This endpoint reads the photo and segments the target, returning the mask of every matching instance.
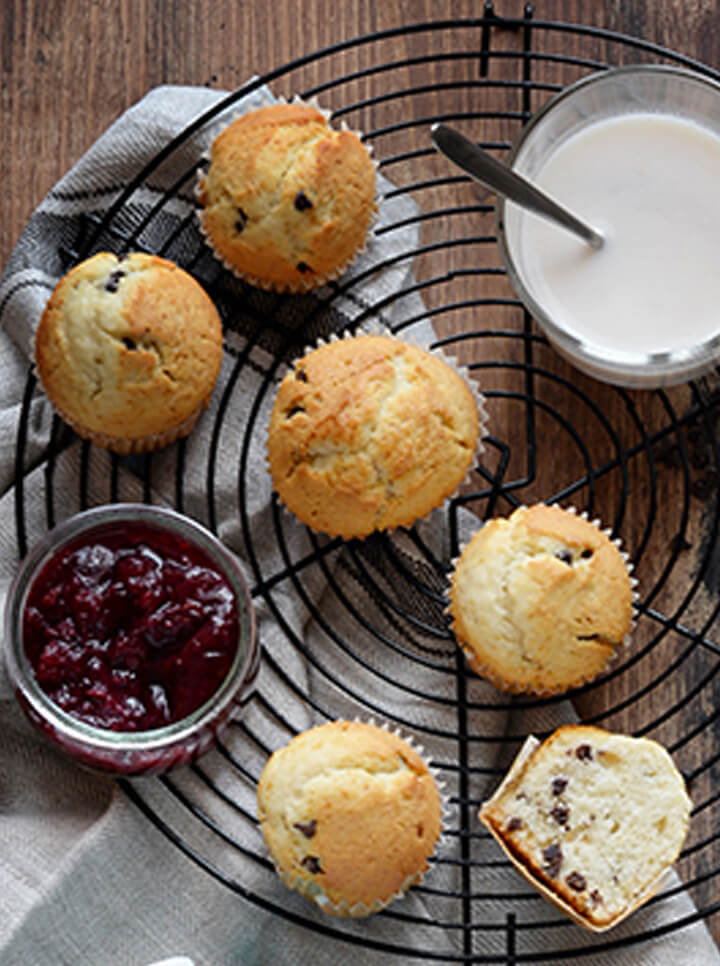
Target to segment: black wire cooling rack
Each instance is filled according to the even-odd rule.
[[[92,449],[55,419],[42,464],[44,509],[27,498],[32,401],[37,387],[30,373],[17,433],[16,508],[18,546],[24,555],[31,527],[54,524],[73,500],[81,506],[122,498],[124,473],[132,473],[145,500],[152,501],[158,476],[171,480],[175,504],[219,532],[231,517],[259,610],[264,678],[269,682],[213,751],[184,773],[122,784],[127,795],[172,844],[246,903],[321,936],[343,955],[361,947],[436,962],[505,963],[571,961],[652,940],[704,920],[717,936],[720,796],[717,752],[720,650],[716,642],[720,572],[717,555],[718,395],[714,376],[672,391],[633,393],[596,383],[569,369],[546,343],[509,288],[495,244],[492,202],[429,147],[428,126],[437,119],[454,123],[491,151],[505,153],[527,117],[564,84],[607,65],[644,61],[679,63],[716,78],[717,72],[655,45],[597,28],[534,19],[531,6],[521,19],[504,19],[487,3],[478,19],[417,24],[347,41],[290,63],[250,82],[197,119],[121,190],[109,208],[80,216],[76,237],[60,254],[67,266],[99,249],[149,249],[176,260],[200,279],[220,307],[226,329],[226,362],[212,418],[195,431],[203,436],[202,483],[188,487],[189,443],[182,442],[162,453],[129,461]],[[658,739],[668,746],[689,782],[694,804],[690,835],[677,867],[681,878],[616,931],[590,940],[518,879],[475,819],[479,802],[496,785],[531,723],[541,734],[569,710],[568,698],[508,699],[474,677],[452,639],[444,609],[445,578],[469,517],[480,520],[541,499],[585,508],[621,537],[641,578],[634,643],[605,678],[570,695],[583,721]],[[305,532],[275,501],[259,526],[253,508],[267,405],[284,364],[320,335],[378,321],[405,337],[433,322],[438,341],[465,363],[487,397],[489,425],[485,449],[469,484],[426,525],[346,544]],[[191,210],[195,157],[168,190],[154,188],[157,172],[215,124],[220,112],[263,85],[284,96],[317,97],[340,120],[362,131],[386,180],[381,207],[400,197],[412,202],[410,213],[377,229],[387,239],[404,230],[414,241],[360,275],[342,279],[310,297],[262,294],[230,277],[206,250]],[[266,755],[304,725],[336,716],[339,710],[396,725],[423,743],[449,793],[448,828],[428,876],[407,898],[365,922],[329,919],[280,885],[264,850],[255,819],[254,789]],[[371,301],[360,294],[374,272],[406,266],[401,285]],[[218,477],[229,464],[235,481],[232,506],[219,506]],[[89,482],[98,460],[107,460],[107,494],[99,496]],[[58,477],[61,458],[72,460],[72,485]],[[256,389],[250,399],[242,390],[251,371]],[[241,429],[230,438],[225,430],[233,418]]]

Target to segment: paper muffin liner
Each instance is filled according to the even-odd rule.
[[[445,608],[445,613],[451,620],[450,627],[459,646],[465,655],[471,667],[478,675],[504,693],[529,695],[540,698],[551,697],[568,692],[596,680],[608,671],[630,644],[636,624],[635,615],[639,598],[637,591],[638,581],[633,575],[634,566],[627,552],[622,549],[622,541],[618,538],[613,538],[611,528],[603,528],[601,521],[597,517],[591,520],[587,511],[579,511],[573,506],[561,506],[558,502],[549,505],[584,519],[605,535],[617,549],[628,573],[631,591],[632,616],[629,629],[618,643],[614,645],[614,650],[604,665],[570,684],[551,688],[519,686],[514,682],[502,676],[494,669],[483,663],[468,642],[461,638],[457,630],[449,591],[459,563],[470,541],[463,542],[457,555],[450,560],[450,575],[448,581],[448,602]],[[525,504],[513,509],[513,513],[528,508]]]
[[[425,750],[419,742],[400,729],[372,717],[366,718],[357,716],[352,719],[340,719],[380,728],[405,742],[423,761],[434,782],[440,799],[441,813],[441,828],[433,851],[426,860],[425,867],[407,877],[396,891],[387,897],[377,899],[370,903],[359,902],[352,904],[344,900],[333,902],[316,883],[310,882],[299,876],[293,875],[277,866],[273,860],[277,874],[284,884],[312,902],[326,914],[340,918],[365,918],[378,912],[405,896],[410,888],[423,880],[430,867],[430,859],[437,854],[440,845],[446,838],[450,812],[449,798],[445,789],[445,784],[439,777],[437,770],[431,767],[425,756]]]
[[[522,769],[532,755],[542,742],[533,735],[528,735],[507,772],[493,794],[481,807],[478,812],[479,821],[490,833],[519,874],[544,897],[577,924],[592,933],[601,933],[612,929],[643,905],[660,890],[672,866],[662,869],[628,905],[607,924],[598,925],[591,920],[551,888],[527,866],[507,843],[499,830],[490,822],[485,820],[483,813],[484,808],[500,795]]]
[[[486,400],[467,367],[459,363],[456,357],[450,354],[442,347],[433,347],[425,340],[413,337],[401,338],[384,325],[373,320],[365,325],[363,329],[354,332],[347,330],[341,334],[333,333],[326,338],[318,337],[314,343],[306,344],[301,353],[287,369],[290,373],[305,356],[317,349],[336,342],[374,336],[383,336],[424,351],[440,359],[454,371],[462,380],[470,392],[475,403],[478,415],[478,429],[476,445],[469,462],[468,468],[463,477],[451,492],[425,514],[418,517],[410,524],[375,529],[353,539],[364,539],[375,533],[391,533],[402,526],[411,526],[420,521],[428,518],[437,508],[458,495],[471,481],[475,464],[485,450],[483,439],[487,434],[489,421],[486,406]],[[298,520],[296,514],[286,506],[281,496],[276,491],[276,498],[281,509],[291,518]],[[269,427],[265,426],[264,450],[266,455],[266,464],[270,472],[267,439]],[[313,527],[309,524],[304,524],[317,533],[327,533]]]
[[[198,205],[196,212],[199,229],[207,246],[224,268],[240,280],[254,287],[279,293],[298,294],[316,290],[339,278],[364,254],[375,235],[375,230],[379,219],[378,164],[372,153],[372,145],[363,143],[373,166],[375,177],[375,198],[370,213],[370,218],[364,238],[351,255],[331,272],[321,275],[313,272],[310,278],[285,283],[271,280],[243,271],[216,249],[204,223],[204,209],[200,201],[203,182],[211,161],[212,145],[219,134],[242,116],[263,108],[280,104],[301,104],[315,109],[322,114],[331,132],[339,130],[330,127],[331,111],[321,106],[315,98],[304,100],[297,95],[289,100],[281,96],[265,98],[265,102],[234,113],[230,120],[216,124],[208,134],[209,143],[207,149],[202,153],[196,176],[193,192]],[[352,129],[343,121],[338,129],[351,132],[362,141],[362,132]]]
[[[202,404],[181,423],[162,432],[135,438],[122,437],[99,433],[91,430],[74,419],[57,406],[49,394],[42,387],[46,397],[57,414],[77,435],[99,447],[113,452],[119,455],[141,454],[155,451],[169,445],[188,434],[192,431],[201,415],[207,407],[206,402]]]

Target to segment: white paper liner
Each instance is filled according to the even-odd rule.
[[[239,279],[254,287],[269,291],[296,294],[317,290],[340,277],[366,252],[373,237],[379,219],[378,184],[378,163],[372,153],[372,146],[363,143],[374,168],[376,189],[375,197],[364,239],[347,260],[330,273],[319,275],[313,272],[306,278],[284,283],[243,272],[240,268],[217,251],[204,223],[204,210],[201,203],[196,212],[198,226],[207,246],[225,269]],[[305,101],[297,95],[289,101],[281,95],[273,99],[265,97],[265,102],[234,114],[230,121],[216,124],[209,135],[208,147],[201,157],[201,164],[198,169],[193,193],[199,204],[204,179],[207,172],[203,167],[210,164],[212,144],[221,131],[247,113],[278,104],[304,104],[317,110],[323,115],[331,131],[336,129],[330,127],[331,111],[322,107],[315,97]],[[350,129],[345,122],[341,122],[340,130],[349,131],[362,141],[362,132]]]
[[[518,872],[544,897],[580,926],[593,933],[605,932],[619,924],[659,891],[672,866],[663,869],[627,907],[606,924],[598,925],[553,890],[528,867],[507,844],[501,832],[482,815],[485,808],[501,797],[507,787],[523,770],[534,753],[543,744],[533,735],[528,735],[506,774],[490,799],[483,803],[478,813],[479,820],[490,833]]]
[[[603,528],[600,519],[590,519],[587,511],[579,511],[573,506],[562,506],[557,502],[548,505],[578,516],[594,526],[609,539],[612,544],[617,548],[628,574],[631,590],[632,614],[630,626],[620,642],[614,645],[614,649],[604,665],[571,684],[550,688],[513,687],[510,682],[499,674],[492,668],[482,663],[470,644],[461,638],[457,630],[449,593],[445,614],[451,618],[450,627],[458,645],[463,651],[470,665],[477,674],[505,693],[520,694],[529,694],[540,698],[549,697],[567,692],[596,680],[613,666],[630,644],[636,624],[635,612],[639,596],[636,589],[638,582],[633,575],[634,566],[627,553],[621,549],[621,539],[611,537],[611,528]],[[450,587],[459,563],[470,541],[470,539],[461,545],[457,556],[451,559],[449,581]],[[513,513],[530,508],[522,505],[514,509]]]
[[[361,330],[354,332],[347,330],[340,335],[333,333],[326,338],[320,337],[314,343],[305,346],[300,356],[289,366],[288,371],[293,371],[310,352],[335,342],[373,336],[383,336],[430,353],[445,362],[463,381],[471,393],[478,412],[478,430],[476,446],[466,472],[450,494],[443,499],[442,503],[455,497],[470,483],[475,463],[484,451],[483,437],[488,433],[488,418],[485,398],[466,366],[459,364],[456,358],[448,353],[441,347],[431,347],[426,340],[401,337],[395,334],[386,326],[374,320]],[[401,525],[393,527],[376,528],[354,539],[363,539],[371,534],[380,532],[391,533]],[[276,493],[279,506],[293,519],[299,519],[285,504],[281,496]],[[430,509],[428,513],[415,519],[412,524],[428,517],[441,503]],[[265,443],[266,463],[270,472],[267,442],[267,425],[265,431]],[[306,524],[316,532],[325,533],[310,524]]]
[[[407,744],[424,762],[439,794],[441,810],[441,828],[433,851],[426,861],[425,866],[405,879],[398,890],[387,897],[378,899],[369,904],[361,902],[351,904],[346,901],[334,902],[325,894],[321,887],[301,877],[292,875],[276,865],[273,859],[277,874],[284,884],[315,904],[326,914],[342,918],[364,918],[377,912],[403,897],[412,886],[420,883],[424,878],[429,868],[429,859],[436,855],[441,842],[445,839],[449,821],[450,805],[444,782],[440,779],[436,769],[432,768],[425,757],[425,750],[414,738],[409,736],[400,729],[391,727],[387,723],[375,720],[373,717],[365,718],[357,716],[351,721],[385,730]]]
[[[193,429],[206,406],[201,406],[183,422],[172,429],[138,438],[128,438],[111,436],[89,430],[66,415],[50,400],[51,404],[61,418],[65,422],[81,437],[88,440],[98,447],[109,450],[121,455],[138,454],[151,452],[167,446],[190,433]]]

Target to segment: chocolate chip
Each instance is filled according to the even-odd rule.
[[[303,211],[313,208],[313,203],[301,189],[296,196],[294,202],[295,208],[299,211]]]
[[[565,790],[568,784],[568,779],[562,775],[557,777],[553,778],[551,783],[552,793],[556,796],[561,795]]]
[[[309,265],[302,261],[298,262],[296,267],[299,272],[303,274],[312,270]]]
[[[137,349],[136,343],[131,339],[127,337],[123,337],[122,341],[124,345],[128,350],[133,351]]]
[[[544,849],[542,853],[544,863],[543,870],[552,878],[556,878],[559,874],[563,859],[561,847],[558,843],[554,843]]]
[[[597,889],[594,889],[590,894],[590,899],[593,905],[597,905],[603,902],[603,897]]]
[[[584,761],[593,760],[593,752],[592,747],[588,744],[580,744],[575,750],[575,755],[579,760]]]
[[[309,381],[307,375],[304,369],[299,368],[295,370],[295,379],[299,381],[305,382]]]
[[[306,411],[302,406],[293,406],[286,414],[286,418],[289,419],[293,417]]]
[[[592,634],[578,635],[575,638],[579,641],[590,641],[595,640],[599,638],[599,633],[590,633]]]
[[[117,291],[120,279],[125,276],[126,273],[122,270],[116,269],[109,276],[105,285],[105,290],[110,293],[114,293]]]
[[[510,818],[505,829],[509,832],[517,830],[523,826],[523,822],[521,818],[515,816]]]
[[[321,874],[323,871],[321,867],[319,858],[315,856],[309,855],[302,859],[300,864],[308,870],[312,874]]]
[[[581,874],[573,870],[566,878],[565,881],[569,887],[578,892],[584,891],[587,887],[587,883],[585,877]]]
[[[569,807],[560,803],[556,803],[549,815],[559,824],[563,826],[567,824],[569,817]]]
[[[572,565],[573,560],[572,555],[570,551],[566,549],[559,551],[556,554],[557,559],[569,566]]]
[[[581,555],[581,559],[588,559],[592,557],[594,552],[591,548],[586,548],[582,551]]]
[[[238,218],[235,224],[235,230],[239,233],[243,232],[248,220],[248,216],[240,206],[238,209]]]
[[[313,819],[308,822],[303,823],[303,822],[294,823],[294,827],[298,829],[306,838],[312,838],[316,832],[317,821]]]

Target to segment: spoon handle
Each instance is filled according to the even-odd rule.
[[[443,154],[485,186],[522,207],[557,222],[580,237],[596,250],[602,247],[604,240],[602,235],[579,219],[530,183],[457,131],[441,123],[436,123],[431,128],[431,137],[436,148]]]

